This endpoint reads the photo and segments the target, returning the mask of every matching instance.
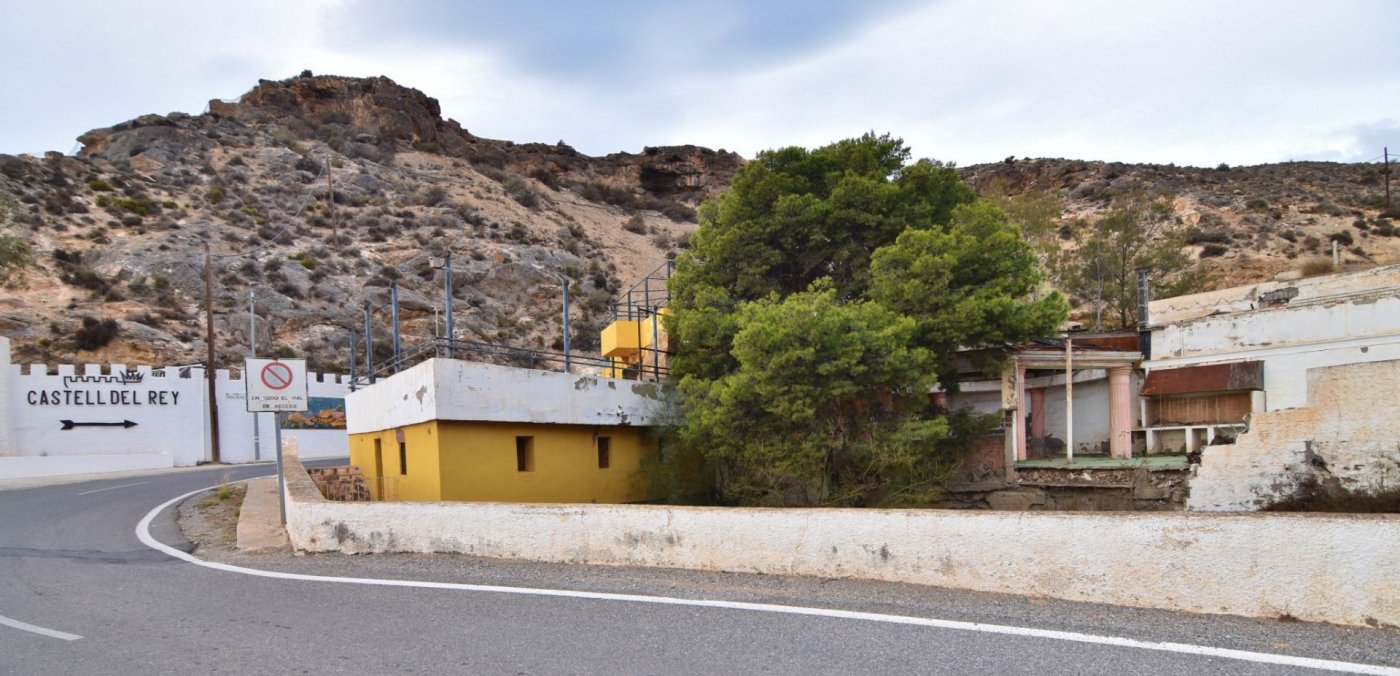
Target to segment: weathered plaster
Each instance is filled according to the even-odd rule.
[[[347,415],[350,434],[359,434],[438,420],[588,425],[649,425],[659,413],[662,394],[655,384],[444,359],[431,359],[347,396]]]
[[[1205,447],[1196,477],[1192,479],[1188,509],[1195,511],[1238,511],[1258,509],[1295,494],[1301,484],[1310,479],[1353,492],[1371,493],[1400,489],[1400,360],[1309,369],[1306,373],[1308,399],[1306,408],[1254,413],[1248,432],[1239,436],[1235,444]]]
[[[1394,296],[1400,285],[1400,265],[1388,265],[1365,270],[1293,280],[1268,282],[1182,296],[1153,300],[1149,305],[1150,322],[1154,327],[1182,323],[1201,318],[1253,311],[1265,305],[1264,298],[1271,292],[1293,289],[1297,293],[1281,307],[1293,308],[1314,304],[1323,304],[1361,299],[1382,295]]]
[[[626,505],[466,503],[334,503],[323,500],[293,454],[288,460],[288,532],[295,547],[307,551],[380,552],[453,552],[496,558],[608,565],[626,565],[897,581],[954,588],[1198,612],[1298,618],[1347,624],[1381,623],[1400,626],[1400,517],[1383,516],[1006,513],[933,510],[751,509]]]
[[[1400,266],[1387,266],[1370,270],[1300,280],[1248,286],[1152,302],[1150,314],[1153,327],[1151,359],[1143,364],[1147,371],[1230,361],[1255,360],[1264,362],[1265,410],[1274,411],[1307,405],[1306,370],[1319,367],[1400,359]],[[1261,300],[1267,292],[1294,287],[1299,293],[1285,304],[1271,306]]]

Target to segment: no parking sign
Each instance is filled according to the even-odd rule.
[[[279,412],[308,410],[308,401],[305,359],[245,359],[244,379],[246,390],[246,403],[248,412]]]

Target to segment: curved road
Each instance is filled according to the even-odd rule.
[[[155,508],[177,496],[219,483],[270,474],[270,466],[207,468],[22,488],[0,484],[0,674],[220,673],[697,673],[1298,673],[1343,671],[1400,675],[1400,631],[1180,614],[871,583],[717,574],[521,564],[435,556],[342,557],[276,555],[250,558],[238,565],[297,574],[285,579],[192,564],[141,543],[137,527]],[[167,507],[150,518],[150,537],[177,549],[186,549]],[[306,575],[429,581],[427,585],[307,579]]]

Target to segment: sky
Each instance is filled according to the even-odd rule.
[[[916,156],[967,165],[1017,156],[1208,166],[1253,164],[1310,159],[1359,162],[1400,151],[1400,0],[694,0],[666,1],[295,0],[3,0],[0,57],[6,72],[0,91],[0,153],[74,152],[80,134],[149,113],[202,113],[210,99],[235,99],[262,79],[283,79],[303,72],[369,77],[383,75],[439,99],[444,114],[478,136],[522,142],[565,142],[590,156],[674,144],[694,144],[753,156],[761,150],[795,145],[813,147],[872,131],[902,137]]]

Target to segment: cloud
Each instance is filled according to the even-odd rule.
[[[587,2],[548,0],[525,3],[503,3],[480,0],[404,0],[397,2],[351,0],[327,15],[324,25],[337,42],[360,45],[391,44],[405,49],[421,46],[472,46],[500,54],[524,72],[559,79],[580,79],[607,86],[620,84],[618,77],[647,78],[722,71],[768,63],[821,48],[899,8],[911,5],[911,0],[881,0],[853,3],[825,0],[770,0],[759,4],[734,0],[687,0],[665,3],[610,0]]]
[[[12,0],[0,32],[0,57],[12,65],[0,97],[8,123],[0,128],[0,152],[68,150],[77,134],[149,112],[201,112],[207,99],[237,97],[263,78],[286,78],[303,70],[357,76],[385,75],[440,99],[444,113],[479,135],[519,141],[567,142],[592,155],[647,145],[693,143],[753,154],[762,149],[792,144],[814,146],[873,130],[903,136],[918,154],[966,164],[1020,155],[1205,165],[1258,163],[1308,156],[1369,159],[1400,108],[1400,88],[1394,87],[1400,40],[1367,37],[1378,27],[1400,25],[1400,3],[1376,0],[1123,3],[1115,0],[888,0],[880,3],[699,1],[490,3],[483,0],[316,0],[296,3],[256,0],[235,4],[152,0],[125,3]]]
[[[987,3],[957,0],[923,7],[866,30],[838,47],[762,72],[692,83],[691,99],[707,103],[687,110],[671,126],[673,134],[688,133],[703,143],[726,138],[748,150],[790,144],[810,145],[872,129],[903,135],[917,153],[965,163],[998,160],[1008,155],[1051,156],[1206,165],[1285,160],[1302,139],[1325,137],[1340,124],[1360,124],[1400,104],[1400,89],[1387,85],[1400,58],[1395,41],[1355,40],[1384,13],[1400,19],[1400,6],[1346,1],[1322,7],[1298,3],[1127,3],[1087,1],[1046,3],[1027,0]]]
[[[1296,153],[1289,159],[1349,162],[1373,162],[1381,160],[1387,148],[1393,164],[1400,155],[1400,120],[1386,119],[1340,129],[1324,137],[1316,145]]]

